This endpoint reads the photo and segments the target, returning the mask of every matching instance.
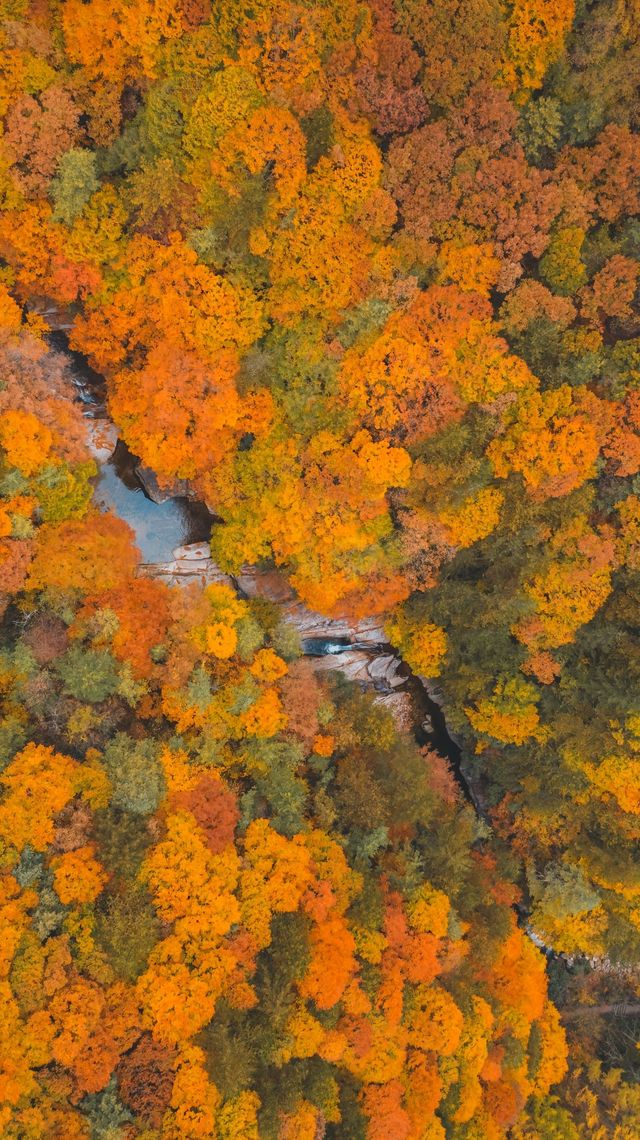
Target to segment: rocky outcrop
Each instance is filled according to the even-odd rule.
[[[223,583],[235,589],[235,582],[230,576],[223,572],[211,558],[209,544],[204,542],[177,547],[173,552],[173,559],[163,563],[146,563],[141,566],[141,572],[150,577],[158,578],[172,585],[184,585],[191,581],[196,581],[202,584],[217,582]]]
[[[140,463],[135,465],[135,473],[147,497],[157,504],[161,504],[177,497],[188,498],[192,497],[192,491],[189,481],[184,479],[173,479],[165,485],[160,485],[156,476],[151,468]]]
[[[186,563],[181,560],[173,560],[166,563],[152,563],[142,564],[140,570],[144,575],[165,581],[169,585],[185,585],[194,581],[202,585],[207,585],[213,583],[220,583],[234,587],[233,580],[216,566],[213,562],[196,566],[192,563]]]
[[[296,599],[284,604],[287,618],[295,624],[302,638],[312,640],[346,640],[351,644],[375,647],[385,643],[386,639],[384,630],[377,619],[365,619],[357,623],[341,618],[329,618],[308,609]]]
[[[401,731],[409,733],[413,731],[415,723],[415,712],[411,697],[408,691],[401,689],[389,693],[377,694],[374,699],[374,703],[381,705],[387,709],[393,717],[397,727]]]
[[[75,313],[73,307],[62,305],[48,297],[34,297],[30,299],[28,307],[29,311],[44,319],[52,331],[70,331],[74,326]]]
[[[341,618],[329,618],[308,609],[296,596],[285,576],[278,570],[245,565],[236,576],[227,575],[212,561],[208,543],[202,542],[178,547],[173,552],[173,561],[146,567],[145,572],[163,578],[179,577],[184,582],[190,577],[206,581],[224,581],[238,589],[241,594],[248,598],[262,597],[274,602],[282,609],[284,619],[293,624],[303,640],[345,642],[350,647],[378,647],[386,642],[384,630],[377,619],[366,619],[355,623]]]
[[[400,673],[402,662],[396,653],[387,653],[377,655],[371,658],[368,668],[368,673],[373,683],[378,686],[395,688],[404,684],[406,678]]]
[[[173,557],[187,565],[192,564],[194,565],[213,560],[211,558],[210,546],[207,541],[202,541],[197,543],[193,543],[177,547],[173,551]]]
[[[390,653],[380,654],[350,646],[341,653],[332,653],[317,657],[317,670],[340,670],[348,679],[366,684],[369,687],[382,691],[392,690],[405,684],[406,679],[400,672],[402,664],[398,656]]]
[[[264,569],[254,566],[243,566],[240,572],[235,577],[239,591],[249,598],[261,596],[280,605],[295,602],[295,594],[284,574],[277,570],[270,568]]]
[[[284,620],[295,628],[307,653],[315,659],[318,671],[339,670],[349,679],[379,694],[378,698],[404,723],[410,715],[410,696],[397,692],[406,685],[400,658],[391,651],[379,652],[385,641],[384,630],[377,619],[365,619],[359,622],[350,622],[346,619],[331,619],[307,609],[296,597],[286,578],[277,570],[245,566],[235,578],[223,572],[211,558],[209,544],[202,542],[175,548],[171,562],[144,565],[141,572],[173,584],[222,582],[236,589],[248,598],[260,597],[267,598],[279,606]]]
[[[108,420],[87,418],[87,440],[89,451],[98,464],[105,463],[114,453],[118,440],[118,433],[115,425]]]

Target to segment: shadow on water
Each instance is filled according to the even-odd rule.
[[[204,504],[179,496],[158,504],[148,496],[137,473],[138,460],[120,439],[112,455],[98,464],[94,500],[99,507],[111,510],[132,528],[144,562],[159,563],[172,561],[175,547],[209,540],[213,517]],[[465,773],[461,746],[449,731],[443,710],[403,661],[400,670],[414,707],[414,734],[418,745],[431,747],[447,758],[464,797],[481,819],[488,820],[474,784]],[[89,420],[109,422],[106,406],[106,386],[104,378],[92,370],[83,356],[69,348],[67,333],[61,329],[51,333],[49,339],[53,348],[66,356],[77,400],[83,407],[83,413]],[[337,655],[350,651],[360,651],[372,656],[382,653],[397,653],[390,645],[351,642],[349,637],[307,638],[302,641],[303,652],[309,656]],[[516,909],[521,926],[548,958],[558,958],[528,926],[526,908],[520,905]]]
[[[147,496],[135,471],[137,461],[122,441],[118,441],[113,456],[99,465],[99,474],[95,483],[94,502],[103,509],[110,509],[133,529],[144,563],[159,563],[171,561],[175,547],[187,544],[208,541],[211,529],[211,517],[205,505],[183,497],[172,498],[158,504]]]
[[[53,350],[65,356],[70,376],[75,389],[78,401],[83,404],[86,414],[91,418],[99,419],[106,418],[106,383],[104,377],[92,369],[83,355],[69,347],[69,337],[66,331],[58,329],[51,332],[47,338]]]
[[[110,509],[132,527],[144,562],[159,563],[171,561],[175,547],[209,540],[213,517],[204,505],[184,497],[172,497],[159,504],[148,497],[137,473],[138,460],[120,439],[112,455],[100,464],[95,486],[95,502],[104,509]],[[449,733],[442,709],[404,662],[400,668],[417,714],[415,733],[419,745],[433,747],[447,758],[465,798],[482,814],[482,810],[463,770],[461,747]],[[78,400],[88,418],[108,421],[106,406],[106,385],[103,377],[92,370],[83,356],[69,348],[67,333],[59,331],[50,335],[52,346],[66,355]],[[310,656],[338,655],[350,651],[361,651],[373,656],[382,653],[397,654],[391,645],[358,644],[347,637],[336,636],[332,638],[307,638],[301,643],[304,654]]]
[[[447,759],[457,783],[465,799],[474,809],[478,815],[484,818],[485,814],[479,801],[477,790],[472,785],[464,769],[462,746],[450,732],[442,706],[432,697],[425,686],[403,660],[401,672],[406,676],[406,684],[416,711],[414,733],[417,743],[422,747],[427,747],[434,750]]]

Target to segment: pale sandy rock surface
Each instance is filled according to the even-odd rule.
[[[145,565],[142,569],[145,574],[176,584],[198,581],[205,583],[220,582],[239,589],[246,597],[264,597],[279,605],[285,620],[294,626],[303,642],[339,642],[345,639],[349,643],[342,652],[312,655],[318,672],[341,671],[348,679],[376,692],[376,700],[389,709],[400,728],[410,730],[413,719],[410,694],[403,689],[407,679],[401,674],[402,662],[396,654],[378,651],[385,642],[384,630],[377,620],[369,619],[355,623],[342,619],[331,619],[307,609],[295,596],[284,576],[277,571],[246,567],[234,578],[224,573],[212,560],[208,543],[201,542],[178,547],[173,551],[174,559],[165,563]]]
[[[99,463],[104,463],[110,458],[114,451],[118,440],[118,433],[114,424],[107,420],[87,418],[87,441],[89,450],[93,458]]]

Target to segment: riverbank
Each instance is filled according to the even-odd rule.
[[[449,731],[441,696],[431,679],[415,675],[388,642],[378,617],[353,623],[312,612],[296,597],[283,573],[271,568],[245,566],[234,576],[225,573],[212,561],[209,543],[211,527],[219,521],[202,505],[186,494],[153,494],[138,460],[130,453],[107,414],[104,379],[92,371],[82,357],[68,349],[66,326],[60,324],[51,337],[52,347],[66,356],[77,399],[82,405],[91,449],[98,467],[93,501],[102,509],[109,509],[131,526],[142,555],[141,573],[180,587],[192,582],[226,582],[244,598],[263,597],[277,605],[299,636],[303,653],[314,660],[317,671],[335,670],[373,695],[374,701],[389,709],[399,729],[413,735],[420,746],[435,752],[447,761],[460,792],[485,827],[491,827],[488,811],[481,787],[471,778],[465,761],[463,744]],[[526,907],[517,907],[519,923],[533,942],[547,957],[563,962],[529,926]]]

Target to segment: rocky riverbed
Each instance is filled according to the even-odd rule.
[[[104,379],[90,368],[84,358],[69,349],[68,332],[73,326],[73,313],[44,299],[34,308],[52,327],[51,347],[66,354],[69,374],[86,419],[89,445],[98,467],[93,501],[102,508],[111,510],[131,526],[142,555],[141,573],[175,584],[225,582],[245,597],[263,596],[280,606],[285,620],[292,624],[300,636],[303,652],[317,660],[317,670],[340,670],[346,677],[375,693],[375,700],[389,708],[401,729],[410,730],[416,725],[427,734],[433,729],[425,709],[416,709],[415,690],[412,698],[410,672],[388,642],[378,618],[354,623],[327,617],[309,610],[296,597],[283,574],[274,569],[246,566],[234,577],[223,572],[212,560],[208,540],[212,523],[216,521],[204,505],[193,500],[188,483],[178,480],[172,488],[160,489],[154,474],[127,450],[107,412]]]
[[[447,759],[463,794],[483,822],[488,820],[482,793],[464,770],[461,743],[448,731],[441,693],[431,679],[414,675],[388,642],[379,619],[372,618],[353,623],[341,618],[332,619],[308,609],[296,596],[282,573],[270,568],[245,566],[233,577],[221,570],[211,558],[209,539],[211,525],[218,521],[203,504],[193,501],[188,485],[182,482],[167,490],[160,489],[153,473],[143,467],[120,440],[105,406],[104,380],[91,371],[82,357],[68,349],[66,313],[41,310],[53,329],[52,347],[65,352],[78,401],[83,405],[90,449],[98,465],[94,501],[102,508],[111,510],[131,526],[143,558],[139,573],[174,584],[225,582],[245,598],[263,596],[279,606],[284,618],[299,634],[303,653],[315,660],[318,671],[337,670],[375,696],[374,700],[388,708],[400,729],[413,733],[420,744],[430,746]],[[519,914],[520,922],[533,942],[548,955],[552,953],[527,922],[526,913]]]
[[[180,546],[174,550],[172,559],[163,563],[144,563],[141,569],[143,573],[175,585],[196,581],[204,584],[219,582],[227,584],[245,598],[264,597],[278,605],[285,620],[295,628],[305,654],[316,659],[318,670],[339,670],[349,679],[374,692],[376,700],[390,709],[399,725],[406,730],[411,728],[414,717],[406,669],[398,655],[388,645],[383,627],[375,617],[351,624],[343,618],[331,619],[310,610],[298,600],[284,576],[276,570],[245,566],[235,577],[224,573],[211,558],[209,544],[202,542]]]

